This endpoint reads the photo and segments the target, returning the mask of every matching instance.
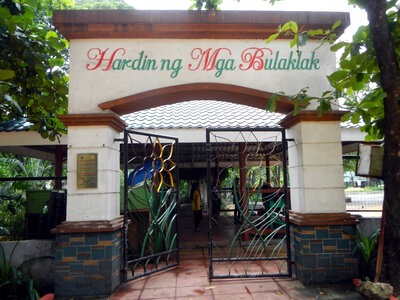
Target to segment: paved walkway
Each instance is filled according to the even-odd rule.
[[[343,300],[362,299],[354,290],[351,285],[330,286],[320,287],[315,286],[311,287],[305,287],[300,281],[289,278],[238,279],[209,281],[207,271],[207,249],[203,248],[187,249],[181,250],[181,262],[179,266],[171,269],[129,282],[121,286],[109,299],[112,300],[131,300],[138,299],[142,300],[147,299],[170,300],[174,299],[185,300],[242,300],[299,300],[318,299]]]

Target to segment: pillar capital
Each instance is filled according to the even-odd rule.
[[[287,116],[278,123],[287,130],[292,127],[296,124],[302,122],[314,122],[339,121],[343,115],[347,113],[347,111],[329,111],[325,112],[321,115],[319,111],[303,110],[296,114],[295,116],[293,112],[286,115]]]
[[[121,132],[128,126],[117,114],[110,112],[112,113],[94,113],[76,114],[72,114],[58,115],[57,117],[62,121],[65,126],[95,126],[104,125],[109,126],[116,130],[116,131]]]
[[[342,111],[332,111],[324,113],[320,116],[318,111],[308,111],[304,110],[295,115],[292,113],[286,116],[279,124],[287,129],[287,135],[294,140],[288,144],[289,172],[290,178],[291,200],[292,210],[296,212],[309,214],[314,213],[345,213],[346,211],[343,183],[342,149],[340,133],[340,118],[346,112]]]

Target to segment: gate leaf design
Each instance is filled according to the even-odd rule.
[[[288,195],[286,175],[286,141],[284,129],[279,128],[260,129],[207,129],[207,165],[208,183],[213,182],[213,178],[218,177],[217,182],[223,181],[224,186],[215,186],[210,184],[208,197],[209,223],[209,275],[210,279],[244,277],[291,276],[288,218]],[[282,169],[282,185],[266,188],[266,178],[262,175],[270,166],[266,166],[266,157],[274,159],[274,164]],[[238,187],[229,172],[238,168],[238,163],[241,159],[244,163],[239,167],[244,168],[247,185]],[[221,215],[215,216],[211,214],[213,196],[218,192],[224,199],[226,207],[221,211]],[[237,210],[239,216],[236,219],[232,210]],[[212,167],[215,176],[212,176]],[[277,182],[281,181],[280,177]]]
[[[126,241],[124,271],[126,280],[130,280],[175,266],[179,263],[177,220],[179,197],[178,185],[174,183],[179,181],[179,174],[177,165],[174,161],[177,156],[178,139],[132,131],[125,131],[125,164],[124,168],[126,191],[124,210],[126,224],[125,229],[125,237]]]

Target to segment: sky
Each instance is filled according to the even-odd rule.
[[[348,0],[286,0],[279,2],[272,6],[269,3],[269,1],[259,0],[241,0],[241,2],[237,2],[236,0],[223,0],[223,4],[220,6],[222,10],[282,10],[305,11],[345,11],[350,12],[351,20],[351,25],[345,32],[341,39],[341,40],[350,41],[352,36],[360,25],[364,25],[367,24],[367,18],[365,12],[361,10],[348,5]],[[137,9],[158,9],[162,10],[166,9],[181,10],[186,10],[195,2],[188,0],[124,0]]]

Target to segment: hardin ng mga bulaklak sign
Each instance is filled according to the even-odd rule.
[[[282,53],[278,50],[274,50],[268,47],[251,47],[244,49],[237,55],[229,48],[224,47],[216,48],[201,48],[197,47],[190,50],[189,60],[185,61],[183,57],[161,58],[155,58],[144,50],[129,51],[122,47],[114,49],[110,48],[99,48],[95,47],[87,50],[87,57],[90,62],[86,64],[87,71],[139,71],[164,72],[168,73],[171,78],[178,78],[180,70],[185,69],[194,72],[212,72],[216,78],[221,77],[223,73],[236,71],[241,72],[245,72],[249,70],[253,70],[262,72],[267,71],[291,71],[300,70],[311,71],[320,69],[320,60],[316,51],[309,51],[305,52],[292,50],[287,53]]]
[[[70,88],[69,109],[73,112],[82,111],[82,101],[96,110],[98,104],[108,101],[161,88],[193,83],[217,83],[235,85],[272,93],[282,92],[288,95],[296,94],[305,87],[309,87],[310,95],[319,95],[330,87],[326,75],[332,73],[336,67],[336,59],[327,46],[318,47],[319,43],[311,41],[299,49],[291,48],[289,40],[277,40],[267,45],[264,40],[173,40],[159,39],[125,40],[121,39],[103,40],[96,39],[71,41]]]

